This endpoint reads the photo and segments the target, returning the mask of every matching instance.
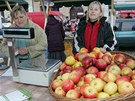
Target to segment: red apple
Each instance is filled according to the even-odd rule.
[[[91,66],[87,69],[86,68],[86,72],[89,74],[96,74],[100,71],[96,68],[97,67]]]
[[[89,53],[81,52],[78,54],[78,60],[81,61],[82,61],[83,58],[89,55],[87,54]]]
[[[72,80],[68,79],[64,81],[63,81],[62,85],[62,89],[66,92],[72,89],[74,89],[74,85],[75,86]]]
[[[132,79],[128,76],[120,76],[122,77],[118,77],[116,80],[116,84],[119,85],[121,83],[126,82],[130,82],[131,80]]]
[[[59,88],[58,86],[55,90],[55,93],[61,96],[65,96],[66,94],[66,93],[62,88],[60,85]]]
[[[97,73],[97,77],[103,79],[104,74],[108,72],[105,71],[100,71]]]
[[[76,56],[74,56],[76,60],[79,60],[78,54],[79,56],[80,52],[79,52],[74,55]]]
[[[135,75],[134,72],[131,78],[133,79],[131,80],[135,80]]]
[[[119,65],[120,64],[124,64],[126,62],[126,58],[124,54],[116,54],[114,58],[114,62]]]
[[[62,70],[64,74],[65,73],[69,73],[72,72],[72,67],[71,66],[67,66]]]
[[[85,83],[90,84],[91,81],[95,78],[97,77],[93,74],[86,74],[84,77],[84,79]]]
[[[80,91],[83,96],[84,90],[88,85],[89,87],[89,84],[88,84],[82,84],[84,85],[80,86]]]
[[[83,52],[88,53],[88,49],[86,48],[81,48],[79,52]]]
[[[135,90],[135,80],[131,80],[130,82],[132,85]]]
[[[102,57],[103,61],[104,59],[108,65],[111,64],[112,58],[110,55],[106,54],[105,53]]]
[[[103,76],[103,80],[107,82],[115,82],[116,81],[116,77],[115,74],[114,74],[110,72],[106,72]]]
[[[70,79],[75,83],[73,84],[77,84],[80,80],[81,76],[77,71],[72,71],[69,76],[69,80]]]
[[[62,63],[59,68],[61,69],[59,70],[63,70],[67,65],[66,63]]]
[[[95,88],[98,92],[102,91],[105,85],[105,83],[102,79],[98,78],[95,78],[90,82],[90,86]]]
[[[99,52],[98,55],[97,59],[102,59],[102,58],[104,54],[101,52]]]
[[[79,75],[80,73],[81,77],[82,75],[83,77],[86,72],[85,68],[82,66],[79,67],[74,69],[74,71],[77,71]]]
[[[127,59],[126,64],[126,65],[132,69],[135,69],[135,60],[131,59]]]
[[[110,72],[116,75],[120,75],[121,74],[121,70],[119,66],[115,64],[110,64],[112,65],[108,65],[106,69],[107,72]]]
[[[55,79],[55,80],[51,82],[51,86],[54,91],[57,87],[58,87],[62,85],[62,80],[58,79]]]
[[[98,59],[95,64],[96,66],[99,70],[105,70],[105,69],[107,65],[106,61],[102,59]]]
[[[118,86],[118,92],[121,94],[127,94],[131,92],[135,91],[135,90],[130,82],[122,82],[124,83],[120,83]]]
[[[87,55],[90,55],[88,56],[96,59],[98,58],[98,53],[94,52],[91,52]]]
[[[80,87],[85,84],[84,79],[84,77],[81,77],[80,81],[77,83],[77,87],[78,86]]]
[[[84,98],[97,98],[98,93],[96,89],[90,86],[86,86],[84,89],[84,90],[83,94]]]
[[[87,68],[92,65],[93,60],[92,59],[91,57],[87,56],[83,58],[81,62],[82,62],[82,65],[86,68]]]
[[[76,90],[72,89],[70,90],[66,93],[66,97],[68,98],[72,98],[76,99],[80,97],[80,95]]]
[[[121,69],[125,67],[127,67],[127,65],[125,64],[119,64],[120,69]]]

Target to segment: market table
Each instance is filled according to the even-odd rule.
[[[38,86],[26,84],[19,83],[15,82],[12,80],[12,76],[1,76],[1,74],[6,70],[0,70],[0,95],[6,95],[4,94],[10,93],[20,88],[22,88],[28,90],[32,95],[32,99],[29,101],[55,101],[55,99],[51,96],[47,87]]]

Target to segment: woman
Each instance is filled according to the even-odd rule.
[[[94,2],[91,2],[88,8],[88,21],[82,21],[79,23],[77,33],[74,38],[73,49],[73,54],[76,54],[80,49],[84,47],[88,49],[90,53],[94,47],[98,47],[103,48],[107,50],[111,51],[115,50],[117,42],[115,36],[114,32],[113,32],[111,27],[109,23],[105,21],[106,19],[106,17],[103,17],[103,12],[102,8],[101,3],[97,1],[92,1]]]
[[[14,6],[11,13],[11,18],[12,16],[13,24],[9,27],[22,28],[34,28],[34,32],[35,36],[34,39],[15,39],[14,41],[14,45],[15,47],[14,48],[15,52],[18,52],[17,58],[19,59],[19,63],[21,63],[19,65],[23,67],[43,67],[45,63],[45,51],[47,47],[47,38],[42,28],[36,24],[34,23],[30,20],[29,20],[28,16],[26,12],[22,6]],[[1,46],[5,47],[3,46],[7,45],[6,40],[5,38],[2,44],[4,44]]]
[[[64,62],[66,57],[64,51],[65,50],[64,45],[65,32],[63,26],[62,22],[56,19],[55,16],[51,15],[49,15],[48,18],[47,27],[46,25],[46,30],[45,30],[47,35],[48,45],[48,58],[51,59],[58,59],[62,61],[63,62]]]

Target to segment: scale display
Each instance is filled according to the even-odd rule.
[[[31,39],[34,38],[34,28],[17,28],[9,27],[7,28],[8,27],[2,29],[3,31],[3,37],[6,38],[18,38],[23,39],[23,38],[27,39]]]

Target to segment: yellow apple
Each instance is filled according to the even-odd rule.
[[[104,87],[103,91],[110,95],[112,95],[116,93],[118,88],[116,83],[112,82],[108,82]]]
[[[81,48],[79,52],[83,52],[88,53],[88,49],[86,48]]]
[[[91,50],[98,53],[101,52],[100,48],[96,47]]]
[[[109,98],[110,96],[108,93],[104,92],[99,92],[98,95],[97,99],[98,98]]]
[[[72,67],[75,68],[82,66],[82,63],[80,61],[76,61]]]
[[[102,79],[98,78],[94,78],[90,83],[90,86],[94,87],[98,92],[102,91],[105,85],[104,81]]]
[[[59,88],[58,86],[55,90],[55,93],[61,96],[65,96],[66,94],[66,93],[62,88],[60,85]]]
[[[135,90],[130,82],[122,82],[124,83],[120,83],[118,86],[118,92],[121,94],[125,94],[135,91]]]
[[[75,62],[76,61],[74,57],[75,56],[67,56],[65,62],[66,64],[72,66]]]
[[[70,73],[66,73],[62,74],[62,77],[61,77],[63,81],[68,80],[66,79],[70,79],[69,78]]]

